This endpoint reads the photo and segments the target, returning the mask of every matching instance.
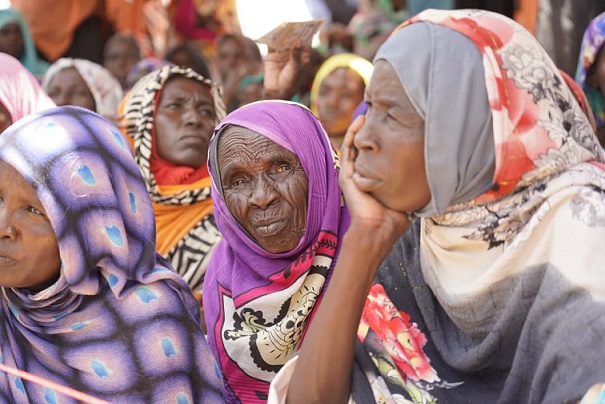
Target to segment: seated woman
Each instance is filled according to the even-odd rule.
[[[312,85],[310,97],[310,105],[311,109],[325,126],[327,132],[335,146],[340,147],[345,133],[352,120],[354,111],[363,100],[364,91],[373,70],[372,64],[359,56],[347,53],[332,56],[326,60],[318,70]]]
[[[125,97],[121,107],[121,126],[132,142],[135,158],[143,175],[153,207],[157,224],[157,247],[160,254],[165,257],[186,281],[200,300],[204,276],[212,253],[221,237],[214,220],[210,190],[211,182],[206,165],[209,141],[215,126],[225,114],[225,108],[217,85],[187,68],[170,65],[157,70],[142,78]]]
[[[42,89],[33,75],[16,59],[8,54],[0,53],[0,83],[0,134],[9,126],[23,117],[35,112],[54,107],[55,105]]]
[[[24,18],[20,12],[12,8],[0,9],[0,53],[7,53],[20,61],[27,70],[37,78],[42,77],[48,68],[50,64],[38,56],[30,30]]]
[[[119,82],[109,71],[99,64],[83,59],[61,58],[51,65],[42,82],[42,86],[57,106],[71,105],[85,108],[97,113],[109,119],[115,119],[123,93]]]
[[[605,13],[601,13],[590,22],[584,34],[575,79],[582,88],[588,99],[589,103],[594,115],[597,128],[597,135],[600,141],[601,145],[605,147],[605,52],[602,50],[605,43]]]
[[[279,369],[296,351],[319,298],[330,276],[340,248],[340,238],[349,223],[348,211],[343,205],[338,179],[338,159],[320,123],[305,106],[285,101],[260,101],[242,107],[228,115],[217,127],[209,150],[209,167],[213,180],[213,199],[217,224],[224,238],[213,255],[205,280],[203,299],[209,342],[222,370],[227,400],[231,402],[266,402],[269,384]]]
[[[90,111],[74,107],[60,107],[30,116],[13,125],[0,136],[0,306],[3,314],[0,323],[0,344],[2,364],[111,402],[223,402],[222,393],[212,355],[200,327],[198,307],[186,284],[155,251],[153,211],[142,179],[126,140],[115,126]],[[22,378],[0,373],[0,397],[3,402],[76,402],[58,391]]]
[[[303,342],[297,361],[287,364],[272,385],[292,402],[345,402],[352,396],[355,402],[394,401],[432,402],[529,403],[578,402],[594,384],[605,381],[605,362],[600,359],[605,351],[605,252],[600,245],[605,236],[605,156],[587,119],[550,58],[531,34],[509,19],[498,14],[474,10],[441,11],[430,10],[413,17],[387,40],[375,56],[375,69],[366,92],[367,114],[353,124],[343,143],[340,181],[352,218],[330,283]]]

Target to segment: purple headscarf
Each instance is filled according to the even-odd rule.
[[[605,100],[603,97],[601,89],[592,87],[587,80],[588,73],[597,60],[605,42],[605,11],[592,19],[585,31],[582,42],[575,80],[581,86],[587,97],[595,118],[597,128],[605,126]]]
[[[338,157],[320,123],[310,110],[302,105],[284,101],[259,101],[240,108],[228,115],[216,128],[209,150],[209,168],[213,181],[212,195],[217,225],[224,238],[213,255],[205,278],[203,299],[209,342],[223,372],[228,400],[240,400],[244,402],[266,402],[269,384],[279,369],[294,353],[298,347],[317,301],[325,287],[337,258],[340,245],[339,241],[349,223],[348,211],[343,205],[338,179]],[[297,247],[291,251],[278,254],[269,253],[252,240],[229,211],[223,198],[217,159],[218,138],[226,127],[231,125],[240,126],[258,133],[297,155],[308,178],[309,187],[306,226],[305,231]]]
[[[222,402],[222,387],[216,372],[213,358],[200,327],[199,307],[185,282],[156,251],[154,214],[145,184],[127,141],[113,124],[94,113],[78,107],[59,107],[26,117],[6,130],[0,138],[0,160],[10,164],[32,185],[44,207],[57,238],[61,261],[60,276],[56,283],[37,293],[15,288],[0,288],[0,357],[2,363],[76,389],[111,402],[195,403]],[[0,402],[74,402],[51,389],[2,373],[0,377]]]

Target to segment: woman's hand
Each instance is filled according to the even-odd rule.
[[[302,46],[296,42],[290,50],[278,51],[270,47],[264,62],[265,68],[264,87],[266,99],[282,99],[289,100],[297,93],[299,84],[299,78],[305,65],[309,63],[310,59],[311,50],[309,46]]]
[[[345,136],[341,150],[341,166],[339,182],[351,216],[351,227],[357,226],[366,227],[373,235],[382,237],[389,251],[394,242],[408,229],[410,222],[407,215],[387,208],[370,194],[358,189],[354,180],[355,169],[354,165],[357,154],[357,150],[354,144],[354,138],[365,122],[365,116],[359,116],[350,126]]]

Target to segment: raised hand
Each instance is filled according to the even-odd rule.
[[[298,90],[298,82],[304,66],[310,62],[311,47],[303,46],[296,42],[293,47],[288,50],[278,51],[270,47],[265,58],[265,70],[264,87],[266,99],[291,99]]]

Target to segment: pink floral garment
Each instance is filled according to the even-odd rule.
[[[519,331],[531,328],[545,345],[533,349],[539,361],[550,356],[549,347],[563,341],[561,328],[552,328],[547,322],[530,324],[523,319],[528,309],[534,318],[558,322],[567,316],[564,306],[547,306],[544,302],[556,298],[548,293],[552,283],[552,294],[587,296],[586,311],[573,320],[581,324],[591,324],[586,318],[603,311],[605,275],[601,269],[603,260],[591,241],[603,239],[605,222],[605,194],[604,155],[586,117],[552,61],[533,37],[519,25],[497,14],[475,10],[429,10],[412,18],[399,28],[423,21],[447,27],[465,35],[476,45],[482,55],[488,97],[492,113],[495,148],[494,187],[472,201],[449,207],[444,215],[422,220],[420,247],[424,280],[458,332],[476,339],[478,348],[500,349],[489,345],[489,337],[503,324],[510,315]],[[456,389],[465,379],[442,381],[426,353],[427,335],[406,313],[395,306],[380,284],[370,290],[357,335],[380,374],[367,374],[375,399],[381,402],[434,402],[435,388]],[[477,368],[472,373],[489,367],[491,358],[470,355],[468,347],[456,353],[446,331],[441,333],[443,341],[431,339],[446,365],[456,370]],[[524,365],[514,349],[509,355],[516,360],[512,367],[535,377],[521,382],[520,387],[539,386],[542,369]],[[543,272],[545,281],[534,289],[529,289],[527,277]],[[585,357],[586,351],[579,348],[575,352],[560,356],[561,363]],[[500,398],[511,393],[524,397],[526,392],[505,387]],[[522,290],[527,301],[515,301],[509,297]],[[392,385],[403,387],[406,394],[397,394]],[[508,330],[514,341],[525,337]],[[598,353],[603,346],[587,347]],[[543,391],[543,398],[556,389]]]

